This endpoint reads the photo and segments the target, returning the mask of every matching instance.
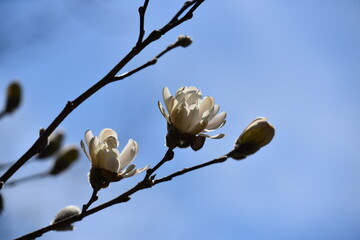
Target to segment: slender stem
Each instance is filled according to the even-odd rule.
[[[112,81],[116,81],[121,80],[132,75],[137,72],[140,71],[145,68],[155,64],[157,63],[158,59],[164,55],[171,50],[177,47],[181,46],[178,42],[173,43],[168,45],[166,49],[165,49],[157,55],[155,57],[139,67],[132,70],[123,74],[115,76]]]
[[[182,13],[183,15],[184,11],[192,5],[196,3],[196,1],[188,1],[186,2],[185,2],[183,6],[172,19],[171,22],[176,22],[181,15]]]
[[[64,108],[43,133],[28,150],[0,177],[0,189],[18,169],[20,169],[27,161],[41,150],[41,147],[50,135],[71,112],[75,109],[83,102],[103,87],[108,84],[116,80],[116,75],[123,67],[146,47],[151,43],[159,39],[163,35],[172,29],[186,21],[192,18],[194,12],[205,0],[194,0],[186,2],[179,12],[183,13],[191,6],[192,6],[183,17],[175,21],[172,20],[159,30],[156,30],[150,33],[147,38],[140,43],[135,45],[127,55],[115,66],[111,69],[107,75],[87,90],[73,101],[69,101]],[[126,76],[129,76],[134,73],[130,73]],[[181,15],[177,13],[174,16]],[[126,78],[124,77],[120,79]]]
[[[117,204],[126,202],[130,200],[130,196],[135,193],[141,190],[149,188],[156,185],[160,183],[169,181],[176,177],[180,176],[195,170],[209,166],[215,164],[225,162],[228,158],[228,154],[223,156],[215,159],[192,167],[186,168],[162,178],[149,182],[149,178],[146,178],[130,189],[126,192],[113,199],[98,206],[88,210],[79,215],[74,216],[72,217],[40,229],[16,239],[14,240],[19,240],[34,239],[42,235],[47,232],[51,231],[55,229],[61,225],[68,225],[81,220],[86,217],[109,207]],[[163,160],[159,161],[162,162]]]
[[[167,176],[160,179],[158,179],[154,180],[153,185],[155,185],[163,182],[172,180],[173,178],[187,173],[195,170],[209,166],[214,164],[221,163],[227,160],[228,159],[228,155],[224,155],[224,156],[217,158],[211,161],[205,162],[205,163],[193,166],[194,167],[185,168]]]
[[[140,20],[140,27],[138,40],[136,46],[140,45],[143,39],[145,33],[144,26],[145,13],[149,2],[149,0],[145,0],[143,6],[139,7],[138,12],[139,12]]]
[[[168,148],[168,149],[163,158],[156,166],[147,170],[146,175],[143,180],[144,181],[145,181],[159,168],[166,162],[172,160],[174,156],[173,148]]]
[[[81,215],[83,216],[92,203],[93,203],[98,200],[98,198],[97,194],[99,190],[93,189],[93,191],[91,197],[88,202],[88,203],[83,205]]]
[[[171,50],[182,45],[179,44],[179,41],[176,42],[167,46],[167,48],[160,53],[154,58],[158,58],[157,59],[159,58]]]
[[[35,174],[20,178],[16,179],[12,181],[10,181],[5,185],[10,186],[14,186],[22,182],[26,182],[28,181],[37,179],[42,178],[49,176],[50,176],[49,170],[45,172],[37,173]]]

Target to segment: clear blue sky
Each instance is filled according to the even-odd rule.
[[[159,41],[153,44],[126,67],[127,71],[149,60],[181,34],[188,34],[195,40],[189,48],[173,50],[155,65],[128,79],[107,86],[79,107],[59,127],[66,132],[66,143],[78,144],[87,128],[96,133],[108,126],[118,132],[123,147],[130,137],[138,141],[140,150],[135,162],[139,167],[158,162],[166,150],[164,143],[166,124],[156,105],[164,85],[174,92],[181,86],[196,86],[206,95],[211,95],[227,114],[227,124],[215,133],[226,133],[226,138],[219,140],[208,140],[204,148],[196,153],[189,149],[175,151],[175,159],[159,171],[158,176],[164,176],[179,169],[206,161],[228,152],[244,127],[255,117],[266,116],[276,128],[276,135],[272,143],[253,156],[241,162],[232,161],[195,172],[136,194],[130,202],[110,208],[75,224],[76,231],[63,233],[49,232],[43,239],[166,239],[241,239],[252,240],[275,239],[279,240],[360,239],[360,150],[359,146],[360,94],[360,0],[324,0],[286,1],[243,0],[239,1],[206,1],[196,12],[193,19],[172,31]],[[39,127],[46,127],[62,109],[67,101],[75,98],[107,73],[132,47],[138,36],[138,8],[143,1],[34,0],[30,2],[22,0],[2,0],[0,6],[0,91],[4,92],[7,85],[12,79],[19,79],[24,89],[24,101],[19,112],[0,121],[1,162],[18,159],[36,139]],[[10,239],[47,225],[58,210],[67,205],[83,205],[92,193],[87,178],[89,162],[83,153],[81,158],[66,174],[43,181],[35,181],[2,191],[6,207],[0,218],[0,239]],[[162,26],[181,5],[181,1],[151,0],[145,20],[147,33]],[[134,185],[142,176],[138,176],[115,184],[99,193],[99,203],[109,200]],[[35,162],[24,167],[14,178],[47,169],[48,164]]]

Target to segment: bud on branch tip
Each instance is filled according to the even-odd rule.
[[[231,154],[231,157],[237,160],[243,159],[249,155],[253,154],[266,145],[270,143],[273,138],[275,134],[275,129],[267,120],[267,118],[262,117],[258,117],[249,124],[244,130],[239,137],[235,143],[235,147]]]

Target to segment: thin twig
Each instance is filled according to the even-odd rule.
[[[169,181],[176,177],[180,176],[195,170],[209,166],[215,164],[225,162],[228,158],[228,154],[223,156],[215,159],[192,167],[186,168],[174,173],[162,178],[153,181],[146,178],[140,182],[132,188],[126,192],[111,200],[91,209],[90,209],[83,213],[58,222],[52,225],[50,225],[28,234],[13,240],[19,240],[34,239],[41,236],[45,233],[53,230],[60,226],[69,225],[75,222],[80,221],[84,218],[109,207],[117,204],[126,202],[130,200],[130,196],[135,193],[141,190],[150,188],[160,183]]]
[[[145,181],[159,168],[166,162],[172,160],[174,156],[173,148],[168,148],[168,149],[162,160],[154,167],[147,170],[146,175],[143,180],[144,181]]]
[[[187,173],[201,168],[226,161],[228,159],[228,155],[224,155],[224,156],[217,158],[211,161],[205,162],[205,163],[194,166],[193,167],[185,168],[167,176],[160,179],[158,179],[154,180],[153,185],[155,185],[163,182],[172,180],[173,178]]]
[[[93,189],[92,195],[91,196],[88,202],[88,203],[83,205],[81,215],[84,215],[88,208],[89,208],[91,204],[98,200],[98,195],[97,197],[98,190]]]
[[[183,6],[171,20],[171,22],[176,22],[181,15],[182,13],[183,15],[184,11],[192,5],[196,3],[196,1],[188,1],[186,2],[185,2]]]
[[[24,182],[37,179],[42,178],[49,176],[50,176],[49,170],[45,172],[37,173],[35,174],[20,178],[16,179],[12,181],[9,181],[6,185],[10,187],[11,185],[12,187],[22,182]]]
[[[141,44],[145,33],[144,24],[145,14],[149,1],[150,0],[145,0],[143,6],[139,7],[138,12],[139,12],[140,20],[140,27],[138,40],[136,44],[137,46]]]
[[[157,63],[158,59],[164,55],[171,50],[177,47],[181,46],[177,40],[176,42],[168,45],[166,49],[165,49],[157,55],[152,59],[147,62],[141,66],[130,71],[114,77],[112,81],[114,82],[115,81],[121,80],[132,75],[137,72],[141,71],[141,70]]]
[[[194,12],[205,0],[192,0],[190,5],[187,1],[179,12],[183,13],[188,10],[184,16],[176,21],[172,21],[172,20],[159,30],[156,30],[150,33],[148,37],[138,45],[135,45],[132,49],[116,66],[111,69],[107,75],[87,90],[73,101],[69,101],[64,108],[43,133],[27,151],[0,177],[0,182],[4,183],[0,185],[0,189],[18,169],[32,157],[40,151],[43,144],[51,134],[69,114],[83,102],[103,87],[116,80],[116,74],[140,52],[151,43],[159,39],[163,35],[180,24],[192,18]],[[178,12],[175,16],[179,15]],[[187,9],[191,6],[193,7]],[[132,75],[130,74],[126,76]]]

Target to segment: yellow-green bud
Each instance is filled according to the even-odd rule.
[[[245,158],[247,156],[252,154],[256,152],[261,148],[266,145],[271,141],[274,136],[275,132],[275,128],[268,122],[266,118],[262,117],[258,117],[249,124],[244,130],[236,142],[234,151],[232,153],[231,157],[238,160]]]

